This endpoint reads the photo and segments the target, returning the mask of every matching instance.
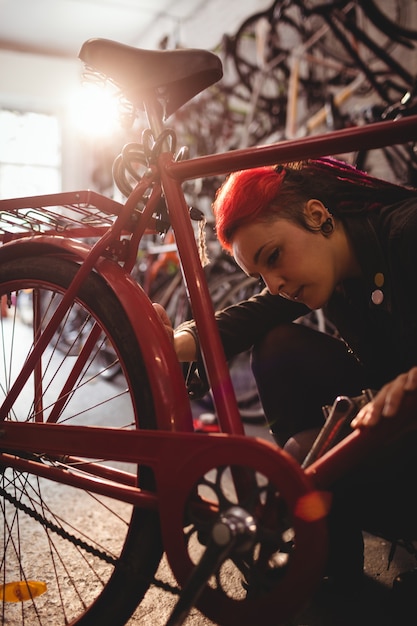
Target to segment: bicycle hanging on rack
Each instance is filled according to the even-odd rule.
[[[0,201],[0,292],[3,304],[0,331],[2,358],[0,368],[0,497],[3,526],[0,567],[1,613],[3,623],[42,624],[65,624],[115,626],[126,623],[154,579],[162,553],[166,553],[181,598],[168,624],[180,624],[193,604],[218,624],[276,624],[297,612],[319,583],[326,552],[326,505],[321,493],[365,454],[393,436],[393,420],[387,420],[371,433],[355,432],[330,453],[303,469],[277,447],[244,434],[187,205],[181,187],[184,180],[222,174],[239,169],[362,148],[370,148],[417,138],[417,117],[295,141],[187,160],[163,120],[223,74],[218,57],[206,51],[145,51],[98,38],[83,45],[80,57],[91,69],[112,79],[135,107],[145,108],[150,126],[139,143],[124,149],[116,167],[116,177],[126,189],[127,201],[122,204],[88,190]],[[148,231],[165,233],[170,223],[173,229],[222,434],[194,434],[190,404],[181,369],[167,335],[146,294],[131,276],[141,238]],[[73,305],[83,312],[85,335],[66,351],[56,349],[60,331],[70,318]],[[111,385],[99,377],[102,365],[95,358],[103,344],[109,345],[118,358],[121,374]],[[106,508],[102,529],[97,528],[100,507]],[[229,585],[236,574],[241,575],[246,585]],[[404,421],[410,418],[410,407],[404,407]],[[26,326],[18,320],[24,313]]]
[[[339,106],[347,97],[373,94],[386,106],[397,101],[402,94],[413,85],[415,77],[410,68],[410,56],[415,50],[417,31],[410,27],[412,4],[409,0],[395,0],[384,2],[365,0],[358,2],[346,0],[274,0],[266,10],[255,13],[244,20],[234,35],[227,38],[226,53],[252,103],[252,108],[247,125],[268,111],[269,126],[269,137],[277,139],[299,137],[303,133],[310,133],[325,121],[327,100],[330,96],[335,97]],[[264,135],[261,141],[266,141],[268,135]]]

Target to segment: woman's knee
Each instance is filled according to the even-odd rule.
[[[276,438],[281,445],[290,437],[299,432],[320,426],[323,422],[322,406],[333,403],[334,399],[340,394],[355,395],[360,393],[363,387],[363,374],[357,362],[348,351],[344,343],[333,337],[297,323],[279,325],[266,335],[253,349],[252,368],[266,417]]]
[[[252,369],[255,376],[268,372],[272,369],[276,371],[282,365],[287,371],[292,363],[298,363],[297,352],[304,349],[304,343],[302,339],[303,331],[299,332],[301,327],[299,324],[290,323],[288,324],[280,324],[265,335],[258,343],[254,345],[252,353]]]
[[[281,391],[282,383],[295,378],[298,384],[311,386],[312,382],[319,387],[328,387],[332,392],[336,390],[336,395],[330,399],[332,403],[337,395],[360,393],[365,383],[363,370],[355,358],[348,350],[345,343],[334,337],[298,323],[280,324],[267,334],[254,346],[252,354],[252,369],[256,380],[262,385],[265,379],[272,379],[276,388]]]

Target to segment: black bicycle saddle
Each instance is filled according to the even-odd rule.
[[[106,39],[96,38],[87,41],[82,45],[79,56],[83,63],[94,71],[104,75],[117,85],[126,97],[136,106],[141,106],[151,91],[164,101],[164,112],[166,118],[199,93],[219,80],[223,74],[221,60],[211,52],[199,49],[155,50],[144,50]]]

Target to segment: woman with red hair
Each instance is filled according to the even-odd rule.
[[[374,178],[330,157],[298,163],[258,168],[231,174],[218,192],[213,206],[217,235],[223,247],[230,252],[246,274],[258,278],[266,286],[259,295],[215,313],[227,359],[252,347],[252,366],[267,421],[278,444],[302,461],[324,420],[322,407],[333,403],[338,395],[358,396],[366,388],[379,390],[374,400],[364,407],[352,422],[352,427],[370,427],[381,419],[394,417],[404,395],[417,390],[417,191]],[[414,506],[415,482],[410,485],[409,476],[415,476],[417,459],[417,437],[414,431],[335,486],[330,523],[331,547],[329,569],[343,585],[361,579],[363,562],[362,529],[377,525],[389,532],[416,532]],[[201,370],[196,329],[191,320],[174,331],[173,339],[179,360],[197,361]],[[337,330],[337,336],[323,333],[294,321],[320,308]],[[170,333],[169,322],[157,306]]]

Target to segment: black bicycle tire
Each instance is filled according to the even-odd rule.
[[[310,18],[310,30],[316,31],[318,26],[313,20],[318,19],[320,23],[327,24],[330,31],[316,42],[315,48],[322,51],[327,57],[341,63],[343,67],[337,72],[330,73],[327,78],[329,85],[341,86],[349,84],[352,80],[349,72],[361,70],[367,79],[356,91],[357,95],[367,96],[371,89],[375,90],[384,102],[389,103],[396,99],[396,93],[403,93],[409,85],[412,78],[406,67],[399,62],[393,52],[394,47],[400,45],[413,47],[411,43],[400,37],[394,38],[393,34],[386,34],[382,25],[377,23],[368,13],[363,4],[359,2],[362,23],[357,24],[353,23],[349,26],[350,20],[345,16],[346,22],[342,19],[343,7],[339,8],[330,3],[322,3],[318,6],[313,5],[311,9],[305,6],[306,29]],[[406,20],[403,0],[395,0],[395,10],[401,20]],[[385,79],[384,75],[401,77],[402,82],[399,87]],[[357,50],[355,45],[351,40],[351,36],[361,44]],[[370,66],[373,61],[382,64],[384,69],[380,68],[376,65]],[[332,14],[333,6],[337,13]],[[394,88],[394,94],[389,93]]]
[[[370,26],[376,28],[380,35],[385,35],[387,39],[383,42],[381,41],[377,42],[386,50],[390,49],[398,43],[404,43],[404,37],[396,36],[395,29],[401,29],[403,25],[407,23],[406,0],[395,0],[396,18],[400,22],[397,24],[379,9],[373,0],[360,0],[358,3],[363,13],[363,17],[369,20],[368,28],[361,27],[366,34]],[[330,56],[343,62],[348,66],[356,66],[350,54],[344,49],[342,57],[337,52],[337,47],[331,43],[328,45],[323,45],[323,48]],[[338,9],[337,5],[323,3],[320,5],[306,10],[307,16],[318,16],[323,20],[333,8]],[[333,32],[333,37],[337,38]],[[320,47],[320,42],[317,43]]]
[[[396,184],[414,186],[416,185],[416,169],[417,171],[416,159],[411,156],[413,148],[406,144],[400,144],[398,145],[387,146],[377,150],[361,150],[356,153],[354,161],[358,169],[365,171],[377,177],[382,178]]]
[[[378,5],[378,0],[361,0],[361,4],[364,8],[368,17],[381,32],[384,32],[387,36],[395,39],[399,39],[403,38],[413,40],[417,40],[417,30],[406,27],[404,24],[407,24],[406,14],[403,14],[401,21],[397,23],[392,21],[380,8]]]
[[[132,614],[148,589],[158,566],[163,552],[160,534],[158,514],[154,511],[141,510],[134,507],[123,548],[112,574],[93,604],[70,623],[79,626],[123,626]],[[92,313],[105,329],[111,328],[111,337],[118,352],[126,378],[130,385],[130,394],[137,414],[140,410],[141,423],[135,427],[156,428],[155,415],[153,409],[153,402],[147,381],[146,371],[135,335],[121,304],[115,295],[98,274],[93,273],[88,276],[79,293],[78,300]],[[64,259],[45,257],[15,258],[0,265],[0,293],[4,293],[4,284],[9,290],[12,283],[22,288],[26,287],[42,286],[64,292],[78,268],[77,264]],[[142,470],[138,475],[138,482],[141,487],[153,489],[153,479],[151,472]],[[144,384],[138,384],[141,379]]]
[[[272,21],[274,13],[279,1],[276,0],[267,10],[255,13],[242,22],[232,40],[233,45],[230,46],[230,51],[235,68],[241,82],[250,93],[254,91],[255,74],[260,70],[253,65],[251,68],[248,64],[239,54],[239,49],[240,41],[245,37],[245,33],[252,28],[253,25],[265,19],[270,23],[271,32],[275,25]],[[287,64],[289,54],[287,50],[280,50],[280,54],[284,58],[268,73],[271,77],[278,69],[282,75],[277,82],[280,86],[276,94],[269,95],[264,93],[260,90],[258,98],[260,106],[269,108],[272,101],[275,106],[279,105],[282,98],[282,104],[285,110],[287,84],[290,74],[290,70]],[[300,27],[292,21],[289,21],[287,25],[298,31]],[[248,71],[241,70],[243,65],[247,68]]]

